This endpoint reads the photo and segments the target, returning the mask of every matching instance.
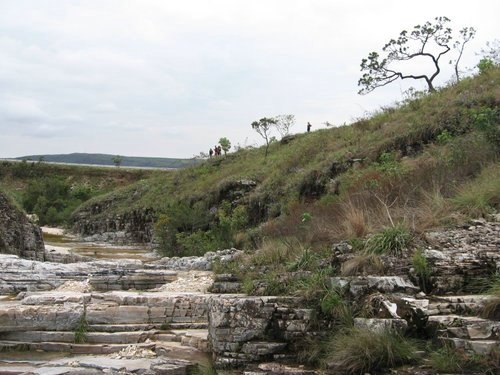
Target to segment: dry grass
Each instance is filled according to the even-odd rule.
[[[344,276],[369,275],[379,275],[384,274],[384,264],[378,255],[374,254],[362,254],[348,260],[342,264],[341,269],[341,275]]]
[[[377,332],[368,331],[355,328],[351,328],[334,335],[326,345],[326,355],[325,362],[328,368],[338,373],[349,374],[362,374],[407,363],[411,363],[414,359],[414,355],[416,348],[414,344],[397,333],[389,331]]]

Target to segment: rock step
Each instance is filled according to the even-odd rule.
[[[128,344],[108,344],[104,345],[84,344],[79,344],[60,342],[23,342],[0,340],[0,352],[9,350],[22,351],[37,351],[58,352],[62,352],[74,354],[109,354],[118,352],[130,345]],[[154,351],[156,344],[154,343],[138,343],[137,346],[141,348],[149,349]]]
[[[208,329],[208,322],[190,323],[176,323],[170,322],[168,323],[159,323],[143,324],[139,323],[135,324],[92,324],[88,325],[88,331],[93,332],[130,332],[137,331],[160,330],[184,330],[188,329],[193,330],[199,329],[204,330]]]
[[[457,315],[436,315],[434,316],[429,316],[427,324],[430,328],[435,330],[439,334],[451,338],[456,338],[468,340],[495,340],[500,338],[500,321],[496,321],[485,319],[478,317],[473,317]]]
[[[430,301],[427,307],[427,315],[454,314],[458,314],[477,315],[488,301],[496,297],[489,295],[465,295],[461,296],[457,295],[458,296],[440,296]]]
[[[185,345],[202,349],[207,346],[208,330],[197,330],[193,329],[183,330],[172,330],[170,331],[153,329],[144,331],[104,332],[94,332],[90,331],[85,334],[85,344],[132,344],[143,343],[149,340],[155,341],[180,342]],[[75,335],[74,331],[21,331],[17,332],[11,332],[0,334],[0,340],[12,342],[30,342],[37,343],[46,342],[69,343],[74,343]]]
[[[130,344],[143,343],[147,340],[156,341],[160,336],[166,341],[176,341],[174,335],[167,336],[166,332],[153,330],[151,331],[119,332],[110,333],[106,332],[87,332],[85,335],[85,344]],[[0,335],[0,340],[41,343],[42,342],[53,342],[74,343],[75,339],[75,333],[66,331],[25,331],[23,332],[11,332]]]
[[[487,355],[491,353],[494,349],[499,347],[500,342],[496,340],[469,340],[460,338],[438,337],[443,343],[451,345],[455,348],[460,349],[471,351],[477,354],[483,355]]]

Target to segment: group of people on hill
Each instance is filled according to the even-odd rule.
[[[222,150],[220,145],[217,145],[212,148],[214,149],[210,148],[209,153],[209,157],[212,158],[212,156],[221,156],[221,154]]]

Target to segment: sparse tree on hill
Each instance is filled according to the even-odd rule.
[[[361,69],[364,73],[357,83],[361,87],[358,94],[365,94],[399,79],[407,79],[424,80],[428,87],[429,92],[435,92],[433,81],[441,71],[440,64],[440,59],[452,49],[452,30],[447,24],[451,21],[446,17],[436,17],[433,24],[429,21],[422,25],[416,25],[411,32],[403,30],[397,39],[391,39],[383,48],[383,57],[377,52],[371,52],[361,63]],[[426,74],[409,74],[404,72],[401,62],[414,61],[424,62],[424,58],[433,65],[433,72]],[[474,36],[475,30],[471,28],[464,28],[462,36],[468,40]],[[466,43],[464,38],[459,45],[463,53],[463,48]],[[456,62],[457,67],[460,57]]]
[[[223,137],[219,139],[219,143],[221,147],[224,152],[224,154],[225,156],[231,147],[231,144],[229,140],[227,138]]]
[[[453,47],[458,51],[458,55],[455,61],[450,60],[450,64],[454,64],[454,68],[457,83],[460,79],[458,66],[464,50],[467,43],[474,38],[476,31],[473,27],[465,27],[460,30],[460,40],[455,41]]]
[[[116,156],[112,158],[112,161],[116,167],[120,167],[123,161],[123,157],[119,155],[116,155]]]
[[[289,135],[291,127],[295,124],[295,116],[291,114],[287,114],[285,115],[279,115],[275,117],[276,123],[276,128],[282,137]]]
[[[255,121],[251,124],[252,128],[266,141],[265,157],[267,157],[269,144],[270,142],[270,135],[272,127],[276,126],[276,119],[274,118],[266,118],[264,117],[257,121]]]

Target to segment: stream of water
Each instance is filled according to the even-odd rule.
[[[108,260],[127,259],[140,260],[144,262],[152,261],[160,258],[157,254],[152,251],[147,245],[113,245],[108,243],[84,242],[73,236],[64,234],[63,230],[53,230],[56,228],[43,228],[43,236],[46,248],[50,252],[67,252],[99,259]]]

